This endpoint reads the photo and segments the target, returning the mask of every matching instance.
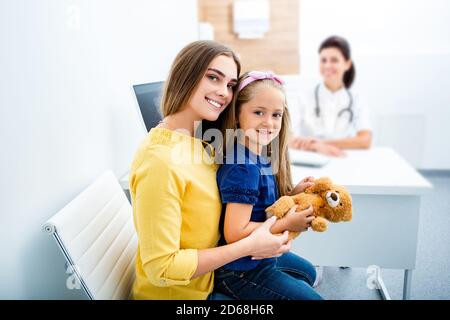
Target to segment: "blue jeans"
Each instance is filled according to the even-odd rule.
[[[207,298],[207,300],[234,300],[234,299],[228,296],[223,294],[216,291],[213,291]]]
[[[237,271],[220,268],[215,273],[215,286],[214,291],[224,294],[234,299],[247,300],[321,300],[322,298],[312,287],[316,277],[316,272],[314,266],[308,261],[294,254],[289,252],[276,259],[268,259],[264,260],[254,269],[247,271]]]

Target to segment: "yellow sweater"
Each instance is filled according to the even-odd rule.
[[[138,246],[136,260],[136,277],[133,287],[133,295],[135,299],[206,299],[213,288],[213,272],[191,279],[197,267],[198,261],[197,249],[211,248],[217,245],[219,238],[219,222],[221,211],[221,203],[216,181],[217,166],[203,148],[202,141],[181,133],[161,128],[153,128],[137,151],[130,173],[130,189],[133,208],[134,222],[138,237]]]

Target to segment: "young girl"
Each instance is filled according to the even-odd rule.
[[[134,299],[207,299],[213,289],[213,271],[223,265],[244,256],[270,257],[288,251],[287,233],[280,237],[270,233],[269,229],[274,221],[269,221],[243,239],[232,244],[218,247],[221,204],[216,182],[217,165],[208,161],[193,164],[192,158],[208,158],[204,148],[207,143],[194,137],[194,133],[202,122],[211,128],[224,129],[222,117],[227,115],[228,105],[232,99],[240,68],[239,60],[229,48],[212,41],[196,41],[183,48],[175,59],[166,82],[162,101],[163,121],[157,128],[153,128],[144,140],[135,155],[130,174],[130,187],[135,227],[138,238],[136,261],[136,276],[133,287]]]
[[[225,164],[218,170],[217,179],[223,207],[222,212],[222,234],[221,243],[233,243],[247,236],[265,220],[266,216],[264,210],[281,196],[300,192],[312,184],[312,177],[307,178],[294,188],[292,187],[287,150],[287,135],[289,128],[289,118],[284,91],[282,86],[283,82],[279,77],[270,72],[261,72],[253,71],[241,77],[231,108],[235,109],[234,117],[228,119],[238,132],[236,139],[226,145]],[[279,257],[263,259],[241,258],[224,266],[216,271],[215,290],[238,299],[322,299],[312,288],[316,275],[314,267],[307,261],[290,252]],[[295,208],[291,209],[284,218],[279,220],[272,226],[271,231],[276,234],[286,230],[295,231],[304,231],[311,225],[313,211],[311,207],[299,213],[295,213]]]

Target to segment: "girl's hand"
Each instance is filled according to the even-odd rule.
[[[314,185],[314,177],[310,176],[309,176],[300,181],[300,183],[298,183],[290,193],[289,195],[294,195],[303,192],[307,188]]]
[[[255,259],[261,259],[280,256],[284,253],[288,252],[291,247],[291,241],[288,241],[288,231],[286,231],[281,235],[273,235],[270,231],[271,226],[275,223],[277,217],[271,217],[264,222],[261,226],[256,229],[246,238],[250,245],[250,255]]]
[[[332,145],[327,144],[323,142],[315,142],[312,147],[313,147],[313,150],[317,152],[328,156],[335,157],[343,157],[346,155],[344,151],[339,148]]]
[[[282,219],[287,219],[287,226],[289,231],[298,232],[302,232],[306,231],[311,225],[312,220],[316,217],[313,215],[314,212],[311,204],[308,208],[302,211],[298,212],[295,211],[298,206],[295,206],[289,210],[286,214]]]

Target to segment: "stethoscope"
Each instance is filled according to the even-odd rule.
[[[337,116],[338,118],[342,116],[345,112],[349,112],[349,123],[351,123],[353,119],[353,112],[352,107],[353,103],[353,99],[352,95],[349,90],[345,89],[348,95],[349,99],[349,103],[347,107],[340,110]],[[318,93],[320,84],[317,84],[315,88],[315,109],[316,117],[319,118],[321,113],[320,111],[319,98]]]

